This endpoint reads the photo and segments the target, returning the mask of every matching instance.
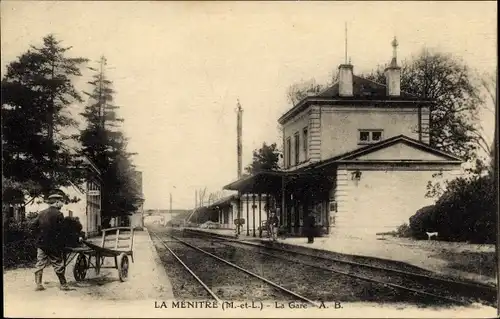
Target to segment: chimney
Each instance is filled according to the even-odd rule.
[[[386,83],[387,93],[388,96],[394,96],[392,97],[400,96],[401,69],[397,63],[397,50],[398,42],[395,36],[392,42],[393,50],[393,57],[390,64],[385,70]]]
[[[349,97],[353,96],[353,66],[350,64],[341,64],[339,67],[339,95],[342,97]]]

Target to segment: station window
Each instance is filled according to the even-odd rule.
[[[286,143],[286,167],[290,167],[291,165],[291,139],[289,138],[287,138]]]
[[[365,144],[374,143],[381,141],[383,138],[383,130],[368,130],[362,129],[364,130],[359,130],[358,142],[361,144]]]
[[[299,164],[300,160],[299,153],[300,155],[300,141],[299,134],[297,131],[294,136],[294,146],[295,152],[294,157],[295,163],[294,163],[295,165]]]
[[[308,127],[305,127],[303,130],[303,145],[304,159],[307,160],[308,158]]]

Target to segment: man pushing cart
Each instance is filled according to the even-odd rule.
[[[61,290],[69,290],[65,275],[66,266],[76,257],[73,272],[76,281],[81,281],[85,279],[87,270],[93,268],[98,276],[101,268],[117,268],[120,281],[126,281],[128,276],[129,262],[128,255],[133,260],[133,247],[134,231],[132,227],[114,227],[102,230],[101,246],[85,241],[79,236],[80,247],[64,247],[67,243],[64,222],[64,217],[60,210],[63,205],[63,196],[59,193],[52,193],[48,198],[49,207],[38,214],[31,226],[34,235],[36,239],[37,251],[37,260],[35,274],[36,291],[46,290],[42,284],[43,271],[45,267],[52,265],[59,280]],[[104,266],[105,258],[111,258],[115,261],[113,266]],[[110,243],[112,247],[105,246]]]
[[[61,211],[63,204],[63,197],[59,192],[55,192],[49,195],[48,200],[49,207],[39,213],[31,225],[33,233],[36,239],[37,257],[35,276],[36,290],[40,291],[45,289],[42,283],[43,271],[48,265],[52,265],[60,283],[60,290],[69,290],[65,276],[64,249],[64,241],[62,237],[64,224],[64,217]]]

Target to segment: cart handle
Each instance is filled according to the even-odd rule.
[[[118,226],[120,227],[116,227],[101,229],[102,232],[107,232],[119,229],[120,230],[129,230],[129,231],[133,229],[133,227],[132,227]]]

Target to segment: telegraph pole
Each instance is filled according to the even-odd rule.
[[[237,176],[239,180],[242,175],[242,116],[243,110],[240,103],[238,98],[237,102],[237,106],[236,110],[237,114]],[[241,217],[241,194],[242,193],[238,192],[238,211],[237,220],[238,218],[237,235],[241,234],[240,233],[240,228],[239,221]]]
[[[107,64],[106,60],[104,56],[102,56],[100,60],[100,64],[99,83],[99,113],[101,120],[101,126],[104,131],[105,127],[105,119],[106,111],[105,109],[106,105],[106,100],[103,93],[104,72],[104,68]]]
[[[240,179],[242,174],[242,116],[243,110],[239,101],[238,99],[237,104],[237,110],[236,108],[237,116],[237,173],[238,179]]]

